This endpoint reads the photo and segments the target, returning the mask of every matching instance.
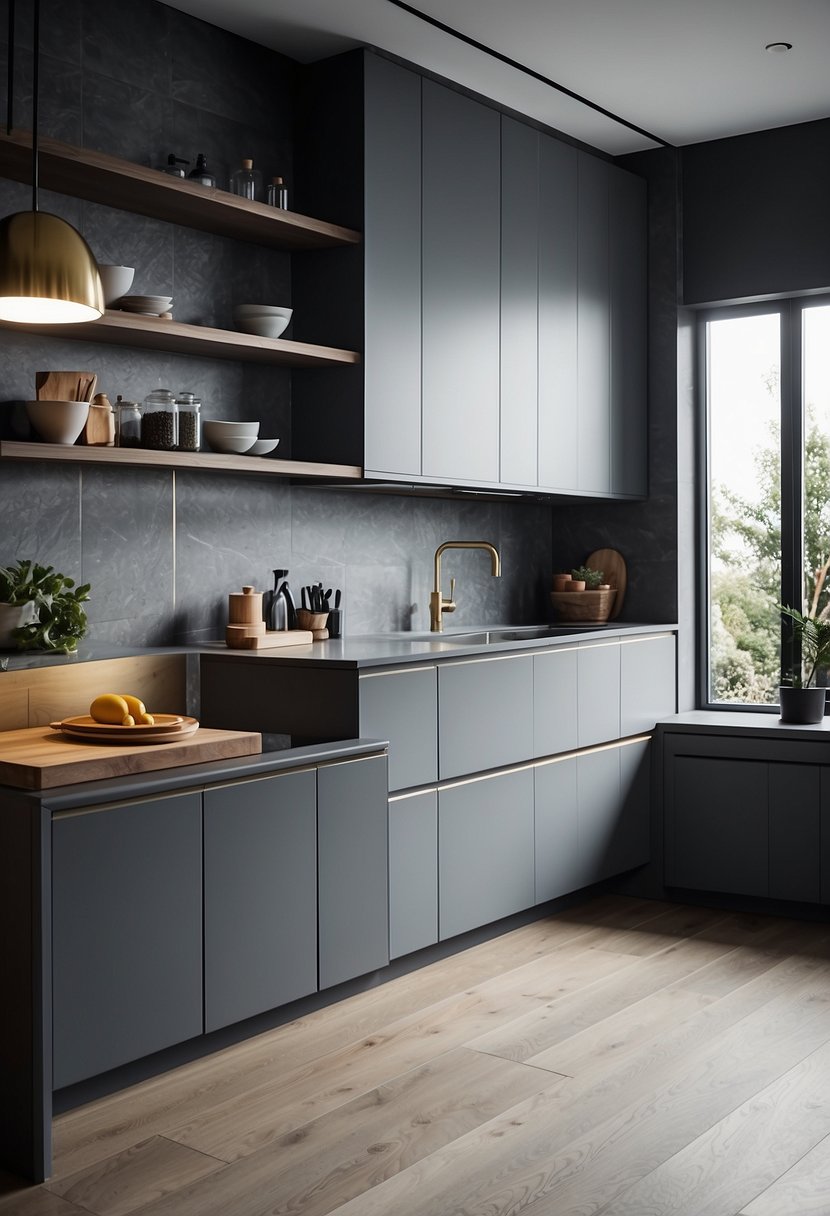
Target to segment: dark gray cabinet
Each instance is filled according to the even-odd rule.
[[[537,323],[539,304],[539,131],[502,115],[501,172],[501,274],[500,481],[525,486],[538,485],[537,453],[539,327]]]
[[[535,794],[535,903],[543,903],[584,886],[579,843],[579,813],[577,789],[577,759],[572,757],[538,765],[534,768]]]
[[[439,937],[443,940],[533,905],[535,901],[534,824],[534,781],[532,768],[473,780],[439,790]]]
[[[359,733],[361,737],[387,739],[389,743],[389,790],[400,790],[434,782],[437,778],[437,669],[433,666],[416,664],[403,669],[362,674],[359,678]]]
[[[321,990],[387,965],[389,958],[387,782],[386,757],[374,757],[322,766],[317,773],[318,827],[318,920],[319,986]]]
[[[611,492],[616,495],[646,496],[648,490],[647,383],[647,213],[645,180],[614,166],[610,174],[609,213],[610,296],[610,325]]]
[[[53,997],[53,1086],[58,1089],[202,1033],[202,831],[200,794],[191,793],[55,816],[52,827]]]
[[[500,121],[498,112],[436,82],[424,79],[422,87],[422,362],[423,474],[430,479],[497,483],[499,479],[500,204],[499,192]]]
[[[559,647],[533,656],[533,757],[540,757],[573,750],[578,747],[577,716],[575,712],[578,696],[578,649],[574,647]]]
[[[541,487],[565,491],[578,489],[578,432],[577,317],[578,225],[577,150],[547,135],[540,135],[539,211],[538,396],[538,482]]]
[[[583,644],[578,650],[577,668],[578,682],[577,715],[578,747],[582,748],[614,740],[620,737],[620,643]]]
[[[364,170],[365,194],[364,278],[365,296],[364,390],[365,394],[365,472],[420,475],[421,471],[421,193],[418,182],[421,145],[421,77],[378,56],[364,55],[365,123]]]
[[[284,1004],[317,990],[317,895],[316,782],[313,770],[212,787],[204,791],[204,940],[205,1030],[209,1032]]]
[[[774,898],[818,903],[821,898],[821,792],[822,770],[816,766],[773,763],[768,766],[769,823],[769,895]]]
[[[620,644],[620,736],[626,736],[653,731],[658,720],[676,713],[676,641],[674,635],[655,635],[630,641],[623,639]]]
[[[389,926],[390,958],[394,959],[435,943],[438,939],[438,852],[437,791],[433,789],[389,799]]]
[[[578,194],[579,216],[578,239],[577,340],[578,489],[586,491],[611,492],[610,351],[609,193],[609,164],[581,151],[578,155]]]
[[[533,657],[529,655],[466,661],[442,664],[438,672],[439,702],[439,776],[443,780],[457,776],[495,768],[528,759],[532,755],[533,739]]]

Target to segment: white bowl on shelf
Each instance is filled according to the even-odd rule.
[[[289,324],[289,319],[284,317],[272,316],[255,317],[251,316],[237,320],[236,324],[238,330],[244,333],[269,339],[276,339],[280,337]]]
[[[90,406],[88,402],[68,400],[38,400],[25,402],[30,422],[39,436],[47,442],[65,445],[73,445],[80,435],[88,418]]]
[[[110,307],[129,291],[132,285],[135,273],[135,268],[126,266],[106,264],[99,264],[98,268],[104,292],[105,306]]]
[[[257,440],[260,422],[231,422],[206,420],[202,428],[204,437],[215,451],[225,453],[242,454],[248,451]]]
[[[275,316],[286,317],[289,321],[293,313],[293,309],[288,307],[259,304],[243,304],[235,306],[234,311],[235,318],[271,316]]]
[[[254,456],[263,456],[275,450],[280,441],[279,438],[273,439],[262,438],[256,440],[252,446],[247,450],[246,454]]]

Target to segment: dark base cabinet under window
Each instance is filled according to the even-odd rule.
[[[199,792],[57,815],[52,826],[54,1089],[58,1089],[202,1034],[202,812]]]

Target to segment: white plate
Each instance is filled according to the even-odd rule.
[[[260,438],[251,447],[247,449],[245,454],[256,456],[263,456],[275,450],[281,440],[277,439]]]

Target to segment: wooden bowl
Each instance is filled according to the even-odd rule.
[[[603,623],[607,621],[613,605],[616,592],[614,588],[606,590],[596,590],[551,592],[550,597],[556,619],[564,622],[589,623]]]
[[[297,609],[296,615],[298,628],[304,630],[311,630],[315,641],[326,640],[329,636],[328,629],[326,628],[329,612],[316,613],[305,609]]]

